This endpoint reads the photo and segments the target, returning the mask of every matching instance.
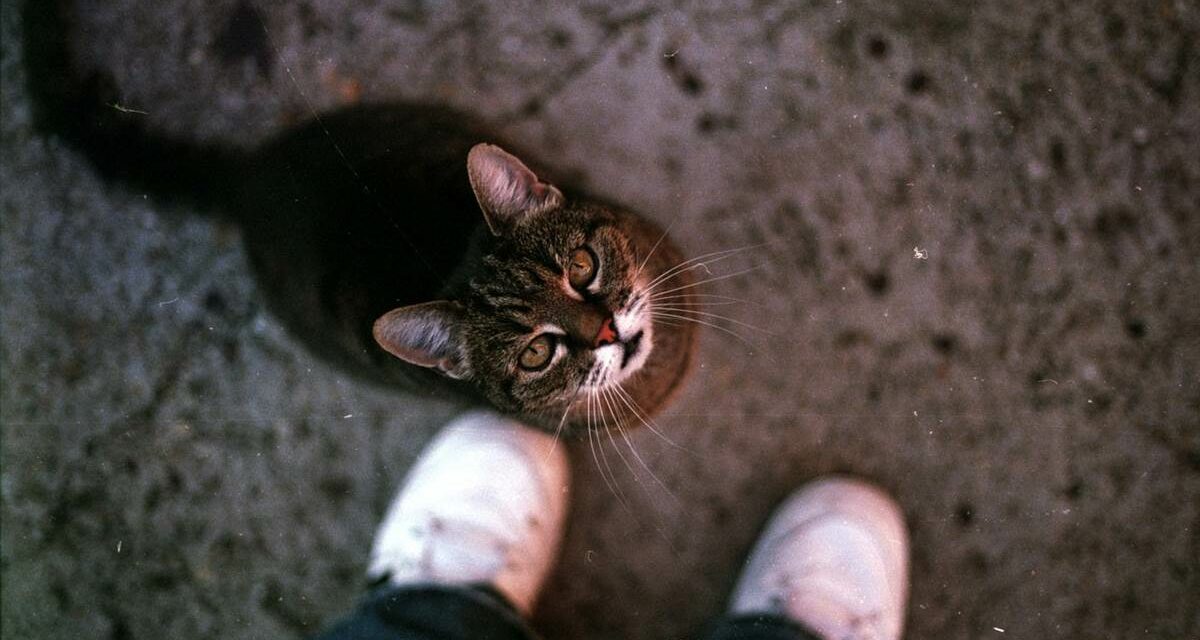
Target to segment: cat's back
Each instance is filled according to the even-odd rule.
[[[286,130],[264,144],[247,161],[237,208],[249,255],[258,272],[272,310],[320,354],[373,376],[428,378],[390,357],[374,344],[370,331],[373,320],[394,307],[435,299],[466,259],[471,239],[483,224],[465,170],[468,151],[475,144],[492,138],[467,115],[441,106],[397,103],[355,106],[316,116]]]

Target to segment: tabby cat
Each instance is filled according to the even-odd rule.
[[[185,141],[152,132],[143,114],[115,108],[120,94],[100,72],[84,73],[65,46],[69,26],[56,2],[31,0],[25,10],[26,64],[39,127],[70,142],[91,160],[100,174],[166,199],[189,201],[237,223],[269,306],[288,328],[320,355],[369,378],[424,391],[448,390],[479,398],[540,428],[571,433],[586,427],[644,424],[679,384],[686,371],[694,338],[692,323],[667,321],[655,306],[686,308],[691,280],[688,265],[662,229],[619,206],[553,186],[500,146],[485,143],[496,138],[464,115],[440,106],[396,103],[345,107],[288,129],[250,152]]]

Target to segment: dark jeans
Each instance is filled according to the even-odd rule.
[[[319,636],[317,640],[537,640],[537,636],[517,613],[498,593],[486,588],[467,588],[432,586],[412,586],[380,589],[370,595],[356,611]],[[821,640],[797,625],[781,617],[762,615],[721,619],[702,635],[703,640]]]

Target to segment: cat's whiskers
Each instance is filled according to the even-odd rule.
[[[648,498],[653,499],[647,488],[623,454],[606,423],[605,432],[617,453],[625,464],[631,475]],[[662,538],[670,547],[672,551],[678,558],[679,552],[673,541],[667,534],[662,516],[657,510],[651,508],[650,513],[654,521],[652,525]],[[630,514],[636,516],[627,503],[622,503]],[[603,456],[604,448],[598,434],[597,439]],[[615,410],[613,416],[615,421],[617,417]],[[612,482],[616,483],[616,478],[614,474]],[[663,487],[670,494],[669,488]],[[600,411],[603,416],[602,405]]]
[[[688,322],[709,327],[730,335],[752,349],[762,352],[759,346],[739,333],[725,326],[720,325],[716,321],[725,322],[768,335],[776,335],[772,332],[728,316],[701,310],[702,308],[742,303],[747,301],[722,295],[685,292],[696,287],[736,277],[758,269],[762,265],[756,265],[732,273],[720,275],[661,291],[653,292],[647,299],[649,306],[648,314],[656,322],[669,326],[679,326],[679,323]],[[717,254],[732,254],[735,250],[728,250]],[[724,259],[728,255],[719,255],[718,259]],[[650,293],[648,288],[642,294]],[[764,354],[770,360],[770,354]]]
[[[710,327],[732,336],[750,348],[761,351],[760,347],[736,332],[712,322],[671,312],[651,310],[651,316],[659,320],[666,319],[670,319],[685,322],[690,322]]]
[[[650,431],[669,445],[681,451],[694,454],[694,452],[678,444],[668,437],[657,427],[657,423],[643,411],[631,394],[618,383],[613,388],[616,397],[621,400],[634,416]]]
[[[640,486],[641,480],[617,444],[612,435],[613,428],[605,420],[604,427],[604,433],[608,438],[618,456],[625,465],[630,474]],[[605,415],[605,407],[607,406],[612,412],[612,416],[614,420],[614,427],[618,425],[616,412],[610,403],[604,389],[601,389],[598,397],[600,404],[600,411],[602,416]]]
[[[755,303],[741,299],[712,294],[682,293],[672,294],[652,297],[649,299],[657,303],[682,304],[689,306],[710,306],[755,305]]]
[[[739,305],[743,303],[732,301],[720,302],[689,301],[682,298],[677,300],[663,301],[657,301],[656,307],[666,306],[667,305],[685,307],[698,307],[702,308]]]
[[[672,305],[655,305],[654,310],[659,310],[666,312],[681,314],[692,314],[716,320],[720,320],[728,322],[768,335],[777,335],[773,332],[724,315],[683,307],[677,303]]]
[[[666,269],[647,284],[647,290],[651,289],[655,285],[666,280],[691,267],[697,266],[700,264],[713,264],[725,258],[746,250],[753,248],[750,246],[738,248],[721,250],[707,253],[684,260]]]
[[[637,450],[622,423],[621,419],[616,419],[613,426],[618,432],[639,464],[673,501],[678,503],[679,499],[671,490],[653,471]],[[603,396],[614,416],[618,415],[618,409],[613,388],[603,390]],[[620,449],[614,440],[614,446],[620,454]],[[611,440],[611,430],[609,434]]]
[[[717,276],[689,284],[677,287],[660,292],[660,294],[668,294],[689,289],[706,284],[712,283],[742,275],[758,269],[761,265],[756,265],[746,269],[740,270],[733,273]],[[655,296],[651,296],[651,300],[655,300]]]
[[[655,294],[649,298],[656,300],[662,299],[685,298],[692,299],[703,298],[727,301],[751,304],[754,302],[729,296],[717,294],[695,293],[688,293],[686,294],[675,294],[671,295]]]
[[[601,464],[601,456],[597,452],[598,435],[594,433],[593,424],[593,413],[592,408],[596,401],[596,392],[592,391],[587,397],[587,430],[589,445],[597,470],[609,491],[628,512],[633,513],[624,497],[623,492],[616,483],[615,474],[610,482],[609,476],[605,470],[606,466],[611,474],[611,468],[608,464],[607,457],[603,455],[604,465]],[[601,443],[600,450],[604,449]]]
[[[739,248],[712,252],[686,260],[665,271],[645,286],[643,292],[648,293],[686,272],[701,268],[707,269],[708,266],[722,261],[744,251],[755,248],[762,245],[752,245]]]
[[[611,481],[612,485],[615,489],[615,495],[629,513],[633,513],[629,500],[625,493],[607,456],[607,452],[601,437],[601,431],[608,435],[609,429],[600,394],[602,388],[598,388],[593,397],[598,417],[596,435],[596,445],[600,453],[600,457]]]
[[[605,368],[604,363],[598,361],[590,373],[589,376],[592,381],[590,388],[594,394],[598,392],[605,384],[604,372]]]
[[[644,268],[657,249],[673,227],[676,221],[674,219],[663,232],[639,265],[631,280],[632,281],[636,281],[637,277],[641,274]]]
[[[553,436],[553,439],[543,462],[545,464],[549,462],[549,459],[553,453],[566,424],[566,419],[574,405],[583,386],[579,385],[575,390],[571,397],[567,402],[562,416]]]
[[[627,313],[634,316],[641,317],[650,301],[649,296],[645,296],[645,292],[640,292],[634,295],[634,300],[629,306]]]

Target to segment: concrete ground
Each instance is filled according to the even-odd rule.
[[[606,487],[586,446],[572,445],[576,496],[561,564],[547,588],[534,623],[550,638],[688,638],[721,611],[744,556],[774,504],[798,484],[832,470],[861,474],[889,489],[906,510],[914,544],[908,638],[1191,638],[1200,633],[1200,215],[1200,12],[1185,1],[964,3],[952,0],[747,2],[717,10],[700,4],[585,3],[575,7],[509,3],[311,0],[278,6],[244,0],[81,0],[70,40],[81,60],[110,74],[150,127],[183,137],[246,146],[310,114],[353,100],[436,99],[475,113],[602,195],[631,204],[667,225],[691,254],[755,244],[742,263],[759,267],[711,288],[748,301],[731,314],[770,333],[727,324],[753,345],[708,329],[689,386],[659,419],[679,450],[643,429],[633,441],[662,484],[607,451],[629,509]],[[234,228],[99,179],[80,154],[32,129],[17,2],[3,1],[0,200],[2,204],[3,633],[5,638],[299,638],[352,607],[375,523],[415,455],[457,406],[362,384],[314,358],[267,314]]]

